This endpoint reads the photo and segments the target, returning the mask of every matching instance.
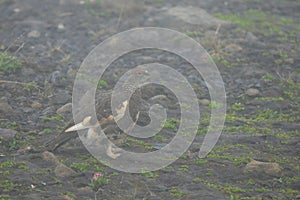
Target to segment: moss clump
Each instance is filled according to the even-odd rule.
[[[0,72],[8,73],[12,73],[16,71],[16,70],[20,68],[21,64],[17,58],[5,52],[1,52],[3,53],[0,53]]]

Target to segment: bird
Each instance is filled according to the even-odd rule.
[[[106,91],[100,91],[96,97],[97,101],[95,106],[97,119],[94,119],[90,116],[81,116],[82,120],[80,123],[74,124],[72,119],[62,131],[62,132],[45,144],[46,148],[51,151],[54,151],[70,140],[79,136],[76,131],[87,129],[87,137],[95,137],[99,136],[99,128],[101,127],[104,133],[110,136],[108,141],[104,139],[103,143],[109,144],[105,147],[106,151],[106,155],[113,159],[115,159],[119,157],[122,150],[118,148],[114,148],[110,140],[115,140],[119,139],[122,131],[118,126],[116,122],[123,118],[127,109],[129,110],[130,115],[134,122],[128,126],[125,132],[129,132],[137,124],[142,125],[146,125],[150,120],[148,112],[150,105],[146,100],[142,98],[142,93],[141,88],[137,86],[141,80],[146,81],[150,76],[147,69],[141,66],[139,69],[131,70],[129,76],[123,84],[121,90],[128,94],[132,94],[131,99],[122,99],[124,97],[117,94],[115,97],[121,99],[120,103],[115,110],[117,114],[116,116],[112,116],[111,103],[112,92]],[[89,100],[84,99],[89,95],[84,95],[81,99],[83,102],[83,106],[92,106],[84,103],[84,102]],[[80,111],[76,114],[80,115]],[[87,91],[87,94],[91,91]]]

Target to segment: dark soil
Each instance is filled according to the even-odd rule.
[[[0,0],[0,53],[15,56],[20,63],[19,67],[6,69],[2,68],[4,60],[0,58],[0,167],[0,199],[196,199],[300,199],[300,56],[300,2],[293,0],[282,1],[278,0],[254,1],[237,0],[221,1],[159,1],[129,2],[125,4],[104,2],[99,0],[91,1],[56,0],[44,2],[35,0]],[[154,50],[132,52],[116,60],[105,74],[104,81],[99,84],[100,91],[112,89],[119,77],[133,66],[154,62],[158,62],[175,68],[187,78],[195,90],[200,101],[201,120],[197,136],[190,148],[173,164],[157,171],[140,174],[133,174],[117,171],[99,162],[89,154],[78,138],[69,141],[53,152],[60,162],[73,169],[77,173],[61,178],[55,173],[54,164],[43,156],[42,152],[48,150],[45,144],[59,134],[73,117],[70,109],[57,115],[57,110],[72,101],[72,88],[76,73],[83,60],[94,47],[112,35],[132,28],[145,26],[158,26],[177,30],[186,34],[198,41],[209,52],[216,64],[224,80],[227,97],[227,111],[226,122],[220,140],[207,157],[202,159],[198,158],[198,153],[208,126],[211,104],[207,105],[203,102],[210,99],[208,90],[203,80],[186,61],[170,53]],[[178,126],[178,107],[169,106],[171,110],[165,132],[149,140],[141,141],[129,137],[121,146],[130,151],[143,152],[152,151],[169,142],[175,134]],[[211,15],[230,24],[218,26],[200,26],[184,23],[162,13],[175,6],[204,9]],[[101,172],[109,179],[108,183],[95,190],[88,186],[95,172]],[[268,167],[257,167],[253,170],[247,170],[247,164],[254,160],[264,163]],[[279,166],[277,170],[268,165]]]

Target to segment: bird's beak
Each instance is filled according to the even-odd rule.
[[[70,132],[75,131],[82,130],[93,127],[93,125],[91,125],[90,120],[91,120],[91,116],[86,117],[81,123],[76,124],[73,126],[65,130],[65,132]]]

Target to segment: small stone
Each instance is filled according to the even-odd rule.
[[[70,113],[72,110],[72,103],[68,103],[64,105],[58,109],[57,109],[56,113],[59,114]]]
[[[65,103],[70,102],[71,98],[71,95],[66,91],[60,90],[62,91],[57,91],[57,93],[55,95],[55,100],[56,104],[67,104]]]
[[[40,32],[36,30],[33,30],[27,34],[27,37],[30,38],[39,38],[41,34]]]
[[[253,160],[245,166],[245,171],[249,171],[254,172],[254,171],[259,172],[265,172],[266,174],[273,175],[278,175],[278,172],[279,174],[281,170],[279,165],[278,163],[270,162],[262,162],[254,160]]]
[[[166,144],[162,143],[158,143],[154,144],[153,148],[156,150],[159,150],[166,146]]]
[[[253,97],[258,95],[259,94],[259,90],[254,88],[249,88],[248,90],[247,88],[246,94],[249,96]]]
[[[163,185],[158,185],[156,186],[159,192],[160,191],[167,191],[168,189],[169,188]]]
[[[63,23],[59,23],[57,27],[59,30],[64,30],[65,28],[64,24]]]
[[[36,73],[32,68],[28,68],[24,67],[22,69],[22,75],[25,76],[29,76],[37,74]]]
[[[15,138],[17,131],[9,129],[0,128],[0,136],[1,140],[3,140],[7,142],[11,141]]]
[[[63,199],[66,200],[75,200],[67,195],[63,195]]]
[[[49,106],[51,107],[47,107],[44,109],[43,110],[41,113],[40,119],[41,118],[46,117],[53,114],[54,112],[55,114],[55,107],[53,106]]]
[[[257,41],[257,37],[251,32],[247,32],[246,36],[246,40],[249,41]]]
[[[49,77],[49,82],[53,84],[58,84],[58,83],[62,78],[63,76],[61,72],[59,71],[55,71],[51,73]]]
[[[35,109],[38,109],[42,107],[42,104],[38,102],[35,102],[31,104],[31,107]]]
[[[0,113],[8,114],[13,112],[13,110],[11,106],[10,106],[6,97],[2,97],[0,100]]]
[[[60,178],[67,177],[77,174],[76,173],[76,172],[70,168],[65,165],[61,163],[57,165],[54,171],[54,172],[57,177],[62,177]]]
[[[59,5],[63,5],[66,6],[64,5],[70,6],[72,4],[76,4],[80,3],[80,2],[72,0],[59,0]],[[86,0],[83,0],[84,3]]]
[[[54,170],[55,175],[58,177],[68,177],[76,174],[76,172],[70,168],[60,162],[56,156],[53,153],[46,151],[41,154],[41,155],[43,159],[50,162],[56,166]]]
[[[4,50],[5,48],[5,47],[1,42],[0,44],[0,50]]]
[[[23,148],[17,150],[17,153],[21,154],[25,154],[31,151],[32,149],[32,147],[31,146],[27,146]]]
[[[288,58],[284,60],[286,61],[285,62],[289,64],[294,64],[294,59],[292,58]]]
[[[194,82],[196,82],[200,79],[199,76],[195,75],[196,74],[192,74],[188,76],[188,80]]]
[[[152,61],[153,59],[153,57],[149,56],[143,56],[139,57],[140,60],[145,61]]]
[[[199,7],[189,6],[185,7],[177,6],[178,7],[173,7],[167,10],[167,14],[174,18],[174,17],[183,21],[186,23],[191,24],[195,24],[201,26],[207,27],[211,27],[219,24],[222,25],[230,24],[228,22],[221,20],[218,19],[214,17],[208,13],[203,9]]]
[[[243,82],[244,81],[240,78],[238,78],[234,80],[236,84],[237,83],[238,84],[242,84]]]
[[[90,187],[82,187],[77,189],[79,190],[77,191],[86,192],[94,192],[92,188]]]
[[[20,9],[19,8],[15,8],[12,10],[16,13],[19,13],[20,11]]]
[[[34,111],[35,110],[31,107],[22,107],[21,110],[25,113],[30,113]]]
[[[232,44],[230,44],[226,46],[225,49],[227,52],[233,52],[231,53],[242,51],[242,47],[238,46],[240,45]]]
[[[43,159],[52,163],[56,165],[60,164],[60,163],[57,157],[52,153],[48,151],[46,151],[41,154],[41,155]]]
[[[210,104],[210,100],[206,99],[201,99],[200,98],[199,103],[204,106],[208,106]]]

